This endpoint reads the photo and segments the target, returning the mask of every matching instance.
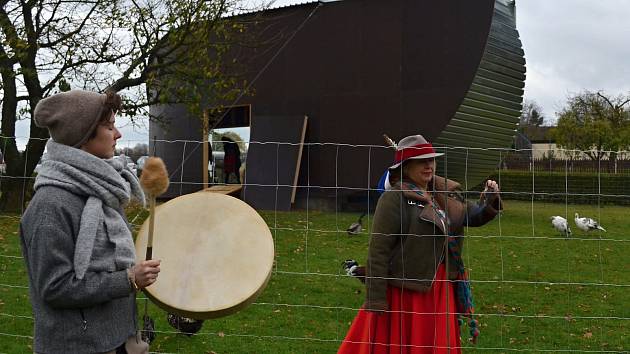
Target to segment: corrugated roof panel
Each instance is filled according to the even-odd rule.
[[[489,44],[486,48],[486,52],[500,56],[505,59],[517,63],[524,65],[525,65],[525,60],[522,55],[515,54],[506,50],[490,45]]]
[[[452,119],[455,121],[459,121],[459,126],[464,127],[471,129],[482,130],[487,130],[491,128],[500,132],[509,134],[513,131],[513,127],[508,128],[504,127],[500,127],[493,124],[487,124],[482,122],[478,120],[479,121],[462,120],[456,117]]]
[[[469,154],[474,154],[476,149],[485,149],[491,147],[496,146],[496,142],[488,141],[492,139],[483,138],[475,134],[473,139],[469,136],[459,136],[455,137],[446,130],[441,133],[439,138],[440,142],[444,142],[444,146],[456,146],[463,147],[471,149]],[[487,175],[481,177],[486,177],[492,173],[496,168],[496,166],[492,166],[488,171]],[[464,152],[465,148],[460,151]],[[462,170],[457,172],[463,172]]]
[[[523,80],[515,78],[511,78],[498,72],[491,70],[487,70],[481,65],[478,70],[478,76],[488,78],[500,82],[502,82],[511,86],[519,88],[524,88],[525,84]]]
[[[524,51],[519,47],[514,46],[513,44],[508,41],[504,41],[501,37],[496,35],[491,32],[489,36],[490,41],[492,45],[508,51],[520,56],[524,56]]]
[[[522,72],[517,71],[506,67],[502,65],[498,65],[489,61],[484,58],[481,62],[481,67],[495,73],[499,73],[523,82],[525,78],[525,74],[524,67]]]
[[[449,155],[449,160],[455,163],[469,162],[468,170],[474,169],[485,172],[486,168],[483,164],[476,163],[482,161],[491,162],[495,167],[500,161],[500,157],[505,156],[505,152],[496,149],[482,148],[476,148],[472,149],[456,149],[446,150]],[[462,176],[457,176],[457,181],[467,177],[462,174]],[[468,179],[471,180],[471,176],[468,176]],[[452,169],[452,165],[448,167]]]
[[[523,88],[516,87],[502,83],[503,82],[493,80],[493,79],[480,76],[474,78],[473,83],[479,84],[497,89],[506,92],[521,96],[524,94]]]
[[[483,138],[489,141],[493,140],[495,145],[505,141],[505,132],[497,129],[489,129],[486,126],[485,129],[479,129],[476,127],[464,124],[452,125],[449,130],[443,133],[444,137],[451,136],[449,137],[474,135],[478,138]]]
[[[467,107],[460,107],[460,111],[456,113],[453,119],[453,124],[459,120],[464,124],[464,122],[469,122],[473,124],[479,124],[488,125],[502,129],[514,130],[517,125],[505,120],[504,114],[466,106]]]
[[[483,93],[478,91],[470,90],[467,95],[468,98],[502,107],[508,109],[513,111],[511,112],[519,112],[520,116],[521,104],[511,101],[502,99],[498,97],[494,96],[487,95]]]
[[[497,97],[509,101],[513,101],[521,95],[516,95],[509,93],[507,93],[501,90],[496,89],[490,86],[486,86],[473,83],[470,89],[475,91],[486,95],[491,96]]]
[[[469,90],[454,117],[436,140],[434,145],[446,148],[445,164],[439,171],[448,177],[467,184],[469,188],[480,183],[495,170],[506,153],[503,149],[509,148],[513,142],[522,107],[523,92],[526,71],[524,53],[516,26],[514,0],[496,0],[491,28],[485,50],[477,72]]]
[[[469,98],[465,98],[463,104],[472,107],[496,112],[510,116],[513,116],[515,113],[520,115],[520,112],[509,109],[508,108],[485,102],[479,101]]]
[[[495,64],[501,65],[516,71],[523,72],[524,66],[522,62],[514,61],[509,58],[504,57],[500,54],[496,55],[489,51],[486,54],[486,60]]]

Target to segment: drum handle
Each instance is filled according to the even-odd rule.
[[[153,239],[154,227],[154,219],[156,200],[155,196],[150,195],[149,200],[150,204],[149,227],[147,246],[146,255],[146,260],[151,260],[152,258]]]

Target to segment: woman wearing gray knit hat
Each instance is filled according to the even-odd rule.
[[[48,128],[51,138],[47,144],[48,159],[43,163],[35,182],[35,193],[21,220],[21,233],[22,249],[29,276],[29,287],[34,316],[34,353],[148,353],[148,345],[137,336],[135,293],[139,289],[155,283],[160,268],[158,259],[135,264],[135,249],[130,228],[123,209],[133,197],[144,203],[144,196],[137,177],[123,162],[113,159],[116,141],[122,136],[115,126],[115,114],[121,107],[121,97],[112,91],[104,94],[78,90],[56,94],[40,101],[34,110],[35,125]]]
[[[403,138],[396,146],[394,162],[389,168],[389,180],[391,187],[383,193],[377,204],[371,231],[365,277],[366,300],[351,326],[338,352],[343,354],[360,353],[461,353],[459,316],[468,320],[471,340],[475,341],[479,333],[478,323],[472,317],[474,311],[471,292],[461,253],[464,226],[480,226],[492,220],[502,207],[496,182],[489,180],[479,203],[465,202],[459,183],[436,175],[436,157],[443,156],[421,134]]]

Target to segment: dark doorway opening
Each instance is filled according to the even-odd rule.
[[[232,184],[239,185],[244,183],[245,172],[247,153],[249,146],[251,118],[251,105],[240,105],[228,107],[218,108],[208,110],[207,115],[207,125],[209,129],[206,136],[208,149],[207,159],[208,163],[207,171],[208,179],[208,186],[224,184]]]

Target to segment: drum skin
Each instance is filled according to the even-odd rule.
[[[247,204],[236,198],[218,193],[199,192],[178,197],[158,206],[155,211],[155,226],[153,240],[153,259],[161,260],[159,276],[154,284],[144,289],[145,294],[159,307],[166,311],[194,319],[205,319],[221,317],[237,312],[253,302],[266,286],[271,275],[274,259],[274,242],[268,226],[259,214]],[[145,259],[149,225],[147,219],[140,229],[136,241],[137,263]]]

